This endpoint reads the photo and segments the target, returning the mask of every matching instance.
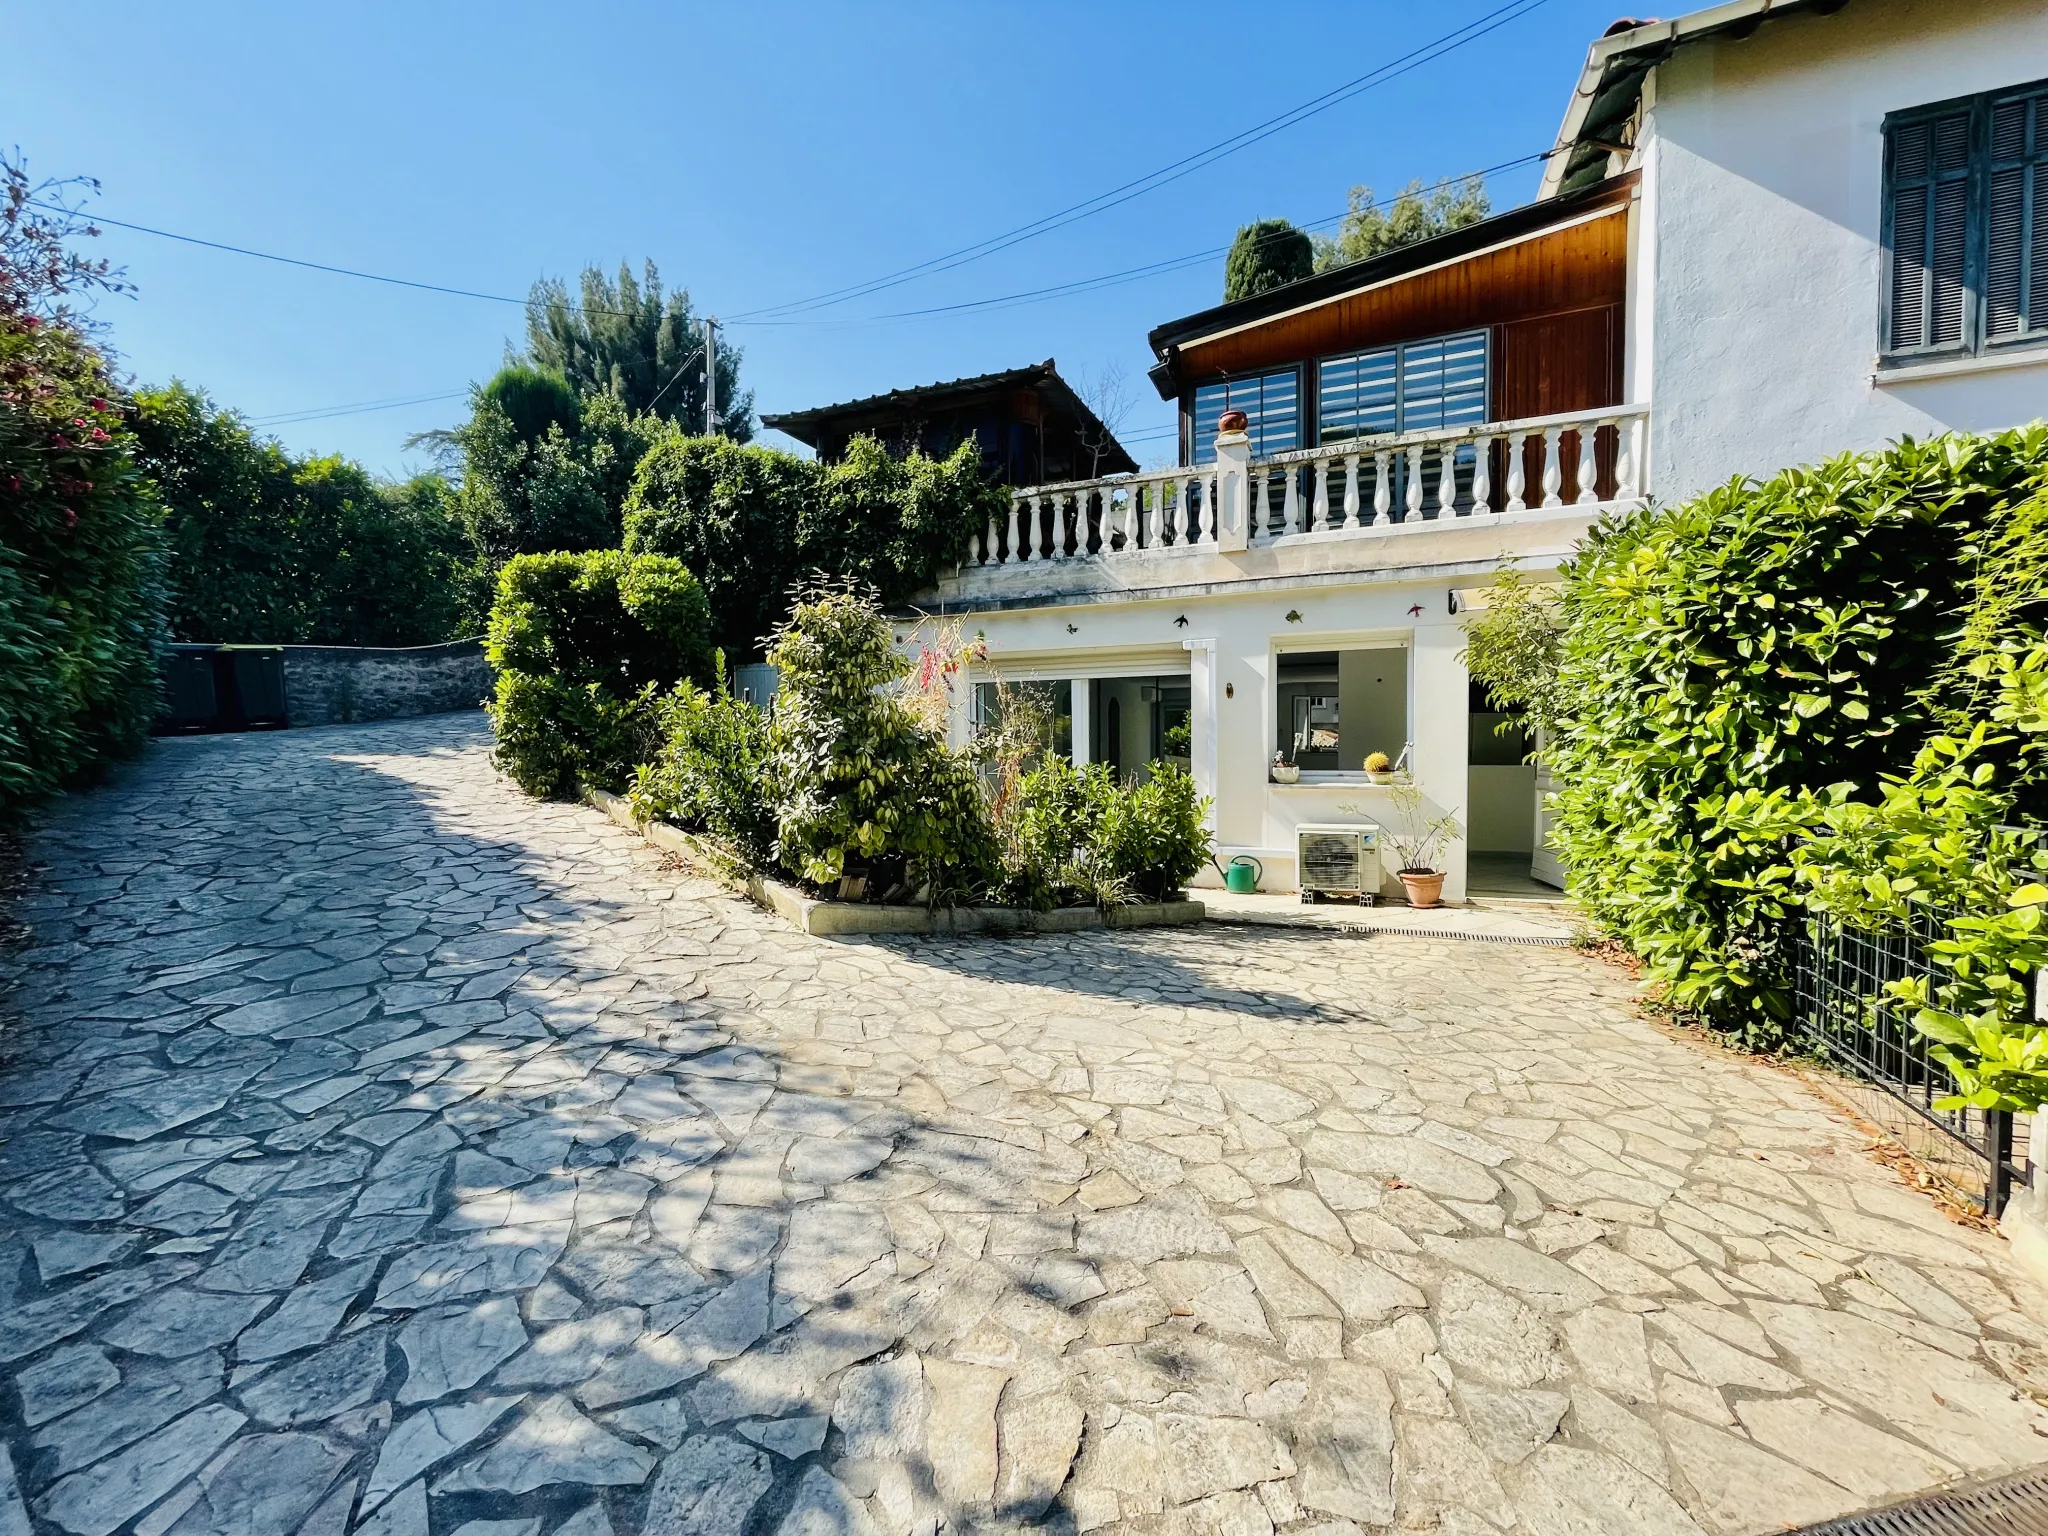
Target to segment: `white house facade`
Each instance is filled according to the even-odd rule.
[[[1181,464],[1172,469],[1023,489],[919,608],[985,640],[987,661],[957,698],[955,735],[969,735],[1003,683],[1040,689],[1058,712],[1060,748],[1135,775],[1156,759],[1185,762],[1212,804],[1218,855],[1258,859],[1266,890],[1295,888],[1295,827],[1452,814],[1465,834],[1441,854],[1447,901],[1465,900],[1470,870],[1510,863],[1554,884],[1562,874],[1543,844],[1541,785],[1465,671],[1463,619],[1506,564],[1539,581],[1567,558],[1595,522],[1726,480],[1946,429],[1991,430],[2048,415],[2048,8],[2002,0],[1741,0],[1675,21],[1617,28],[1593,45],[1537,202],[1448,235],[1158,327],[1154,384],[1181,404]],[[1424,800],[1420,813],[1364,770],[1382,752]]]
[[[2034,0],[1739,0],[1678,19],[1620,31],[1594,44],[1545,177],[1544,195],[1627,168],[1639,176],[1636,245],[1631,276],[1629,398],[1654,403],[1650,457],[1658,496],[1675,500],[1729,479],[1948,430],[1993,430],[2048,416],[2048,105],[2048,9]]]

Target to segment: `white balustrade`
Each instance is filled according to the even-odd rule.
[[[1640,502],[1646,491],[1648,414],[1641,407],[1611,407],[1604,410],[1350,440],[1255,461],[1249,466],[1247,543],[1252,548],[1283,546],[1294,539],[1424,530],[1440,521],[1478,516],[1499,517]],[[963,569],[1213,551],[1218,539],[1219,483],[1215,468],[1205,465],[1015,490],[1006,508],[971,539]],[[1602,441],[1611,442],[1606,473],[1602,473]]]
[[[1597,483],[1598,435],[1600,430],[1612,427],[1614,423],[1610,420],[1602,420],[1591,433],[1582,430],[1578,435],[1577,477],[1579,493],[1576,499],[1578,505],[1598,505]]]

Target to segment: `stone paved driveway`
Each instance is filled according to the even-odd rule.
[[[1025,1528],[1224,1534],[1754,1532],[1862,1506],[1960,1474],[2048,1460],[2048,1416],[2007,1382],[2036,1366],[2046,1315],[1993,1240],[1952,1227],[1858,1152],[1858,1138],[1790,1078],[1668,1040],[1632,1017],[1615,976],[1562,950],[1230,929],[997,942],[827,945],[661,870],[644,847],[583,808],[527,803],[489,773],[481,723],[459,719],[164,744],[126,785],[63,806],[34,849],[51,868],[26,907],[40,940],[0,978],[20,1011],[0,1071],[0,1422],[16,1486],[0,1486],[0,1534],[406,1536],[820,1536]]]

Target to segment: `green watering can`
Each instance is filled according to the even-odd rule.
[[[1263,875],[1262,866],[1256,858],[1248,855],[1240,855],[1235,857],[1227,868],[1218,866],[1223,876],[1226,889],[1235,894],[1254,894]]]

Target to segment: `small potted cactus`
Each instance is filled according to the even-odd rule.
[[[1369,782],[1376,784],[1390,784],[1394,782],[1393,764],[1384,752],[1374,751],[1364,759],[1363,767]]]

